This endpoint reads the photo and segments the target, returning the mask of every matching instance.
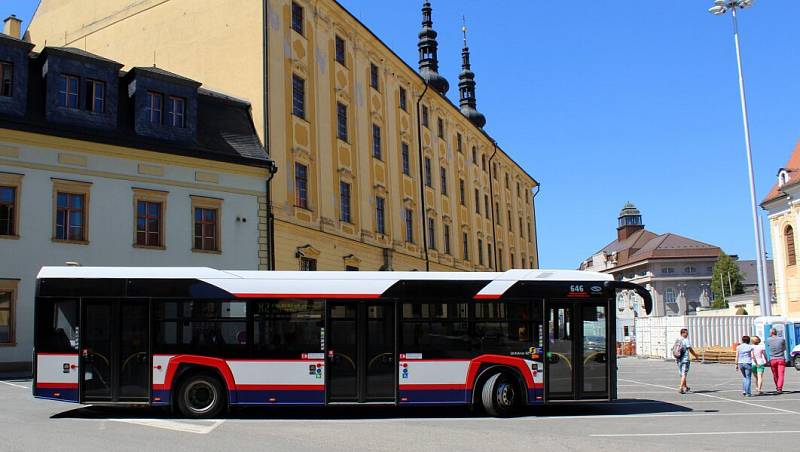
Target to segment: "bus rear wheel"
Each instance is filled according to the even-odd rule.
[[[205,418],[213,418],[219,415],[225,406],[226,400],[223,390],[223,385],[216,377],[205,374],[198,374],[190,376],[184,380],[180,387],[178,394],[177,406],[182,415],[188,418],[198,419]]]
[[[519,391],[513,377],[503,372],[498,372],[487,379],[483,386],[481,396],[483,407],[490,416],[499,417],[504,417],[513,414],[521,401],[522,395]]]

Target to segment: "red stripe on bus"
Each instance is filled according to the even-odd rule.
[[[78,388],[78,383],[58,383],[38,382],[37,380],[36,388],[45,389],[73,389]]]
[[[399,386],[400,390],[465,390],[467,385],[463,384],[400,384]]]
[[[501,294],[477,294],[472,298],[475,299],[498,299],[503,295]]]
[[[318,298],[341,299],[373,299],[380,298],[381,294],[328,294],[324,293],[308,294],[309,293],[301,294],[280,294],[272,293],[268,294],[258,293],[233,293],[238,298]]]
[[[323,391],[326,387],[323,385],[297,385],[275,384],[236,384],[236,390],[281,390],[286,391],[290,390],[295,391]]]

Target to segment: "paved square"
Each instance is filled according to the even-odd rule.
[[[185,421],[155,409],[105,409],[32,399],[29,381],[0,380],[0,426],[2,451],[79,450],[83,452],[115,450],[161,450],[178,451],[188,450],[351,451],[355,450],[386,451],[451,450],[464,451],[509,450],[669,450],[760,450],[768,448],[795,449],[800,442],[800,372],[787,368],[785,394],[775,395],[770,371],[765,372],[767,395],[743,399],[740,375],[732,365],[693,364],[688,381],[694,392],[684,395],[677,394],[677,372],[675,363],[627,358],[620,360],[619,380],[620,400],[610,404],[548,407],[526,411],[519,417],[508,419],[477,417],[465,410],[446,408],[399,409],[376,407],[330,408],[281,408],[235,410],[223,419],[206,421]]]

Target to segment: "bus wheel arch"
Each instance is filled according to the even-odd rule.
[[[488,364],[480,369],[474,383],[471,404],[473,406],[482,406],[487,413],[493,416],[507,416],[517,408],[528,403],[528,395],[527,386],[518,369],[506,365]],[[504,385],[511,385],[511,394],[505,393],[513,397],[508,407],[497,403],[490,403],[492,396]]]
[[[192,364],[181,364],[178,369],[174,378],[172,404],[173,409],[182,415],[189,418],[213,418],[226,411],[229,405],[229,389],[223,375],[214,367]]]

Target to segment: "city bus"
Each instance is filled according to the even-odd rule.
[[[612,400],[616,398],[615,292],[629,289],[641,296],[648,312],[652,304],[649,292],[639,285],[614,280],[610,275],[578,271],[512,270],[501,272],[361,272],[223,271],[207,268],[68,267],[43,267],[38,276],[35,304],[34,397],[95,405],[140,405],[169,407],[187,418],[213,418],[235,406],[377,404],[400,406],[431,405],[463,405],[477,408],[492,416],[506,416],[525,406]]]

